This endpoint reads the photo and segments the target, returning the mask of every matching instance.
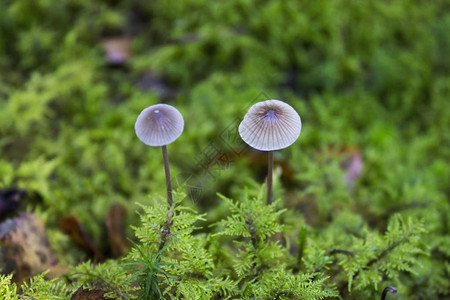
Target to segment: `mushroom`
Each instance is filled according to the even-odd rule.
[[[241,137],[247,144],[255,149],[268,152],[268,167],[267,190],[267,202],[269,205],[272,201],[273,151],[285,148],[294,143],[300,135],[301,127],[301,119],[297,112],[289,105],[284,102],[277,100],[266,100],[255,104],[250,108],[239,126],[239,133]]]
[[[180,136],[183,131],[184,125],[184,121],[183,117],[179,111],[171,105],[163,104],[157,104],[146,108],[141,112],[137,118],[135,125],[135,131],[138,138],[145,144],[151,146],[161,146],[163,156],[166,180],[167,197],[169,206],[171,206],[173,202],[169,163],[167,151],[167,145],[173,142]]]

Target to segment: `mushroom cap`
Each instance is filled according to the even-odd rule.
[[[301,119],[297,112],[289,105],[284,102],[277,100],[266,100],[255,104],[251,107],[245,116],[239,127],[239,133],[242,139],[249,145],[257,150],[266,151],[270,151],[282,149],[287,147],[294,143],[300,135],[301,127]]]
[[[165,104],[158,104],[145,108],[139,115],[135,124],[135,131],[138,138],[145,144],[151,146],[163,146],[171,143],[179,137],[183,131],[184,125],[184,119],[180,112],[173,106]]]

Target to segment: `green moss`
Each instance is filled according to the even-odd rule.
[[[143,230],[149,223],[140,224],[138,213],[144,208],[159,206],[156,195],[164,194],[165,182],[160,151],[141,144],[133,132],[134,121],[142,108],[164,101],[174,105],[183,113],[186,125],[183,135],[168,147],[175,187],[184,187],[188,196],[180,206],[193,208],[201,213],[188,212],[194,220],[206,212],[204,223],[186,225],[185,243],[179,242],[181,256],[161,255],[174,266],[163,269],[177,278],[161,282],[161,291],[176,296],[203,293],[209,296],[288,298],[294,282],[302,282],[301,290],[293,291],[299,298],[308,296],[300,293],[318,287],[336,291],[345,299],[378,298],[384,286],[393,285],[399,290],[396,299],[431,299],[449,296],[449,222],[450,100],[449,66],[447,57],[450,50],[450,21],[447,1],[417,2],[411,0],[379,1],[281,1],[233,0],[210,3],[196,0],[171,1],[121,1],[103,2],[81,1],[18,0],[1,2],[0,7],[0,188],[15,186],[41,194],[42,204],[25,206],[46,220],[51,242],[63,263],[76,264],[86,256],[58,231],[58,221],[67,214],[76,214],[101,250],[109,246],[103,237],[106,211],[116,201],[128,207],[127,223]],[[286,100],[298,111],[304,123],[299,141],[274,155],[279,167],[274,190],[279,206],[271,208],[279,228],[276,242],[269,239],[265,249],[229,243],[231,238],[214,236],[211,224],[229,221],[231,228],[238,225],[239,215],[227,207],[254,200],[265,177],[265,157],[251,151],[241,152],[236,126],[252,103],[272,98]],[[123,67],[112,67],[104,57],[101,40],[116,36],[132,36],[130,60]],[[252,282],[251,270],[239,264],[244,256],[260,252],[282,263],[264,277]],[[364,170],[349,188],[342,161],[356,149],[361,156]],[[120,261],[98,266],[99,270],[127,272]],[[6,276],[2,278],[2,295],[16,295]],[[307,233],[304,237],[300,262],[298,236],[303,227]],[[141,233],[136,240],[138,248],[145,250],[148,244]],[[130,278],[110,283],[125,290]],[[399,246],[391,249],[395,233],[402,237]],[[244,244],[246,232],[233,232]],[[78,277],[70,291],[79,283],[89,285],[88,281]],[[271,290],[274,281],[286,283],[277,290]],[[220,193],[234,200],[226,201],[215,195]],[[279,258],[273,253],[281,250],[287,257]],[[150,248],[152,258],[159,250]],[[45,287],[44,278],[35,281]],[[250,196],[244,197],[245,186]]]

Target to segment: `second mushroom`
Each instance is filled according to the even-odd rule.
[[[278,100],[266,100],[255,104],[251,107],[245,116],[239,127],[239,133],[242,139],[250,146],[258,150],[268,152],[268,165],[267,188],[267,204],[272,203],[272,189],[273,167],[273,151],[282,149],[287,147],[294,143],[300,135],[301,127],[301,119],[296,110],[286,103]]]

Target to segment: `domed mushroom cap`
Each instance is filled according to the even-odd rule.
[[[239,133],[242,139],[249,145],[257,150],[266,151],[270,151],[282,149],[287,147],[294,143],[300,135],[301,127],[301,120],[299,115],[290,105],[278,100],[268,100],[257,103],[251,107],[245,116],[239,127]]]
[[[163,104],[156,104],[144,109],[139,115],[136,121],[135,126],[136,136],[145,144],[151,146],[163,146],[171,143],[179,137],[183,131],[184,125],[184,121],[183,117],[179,111],[171,105]]]

